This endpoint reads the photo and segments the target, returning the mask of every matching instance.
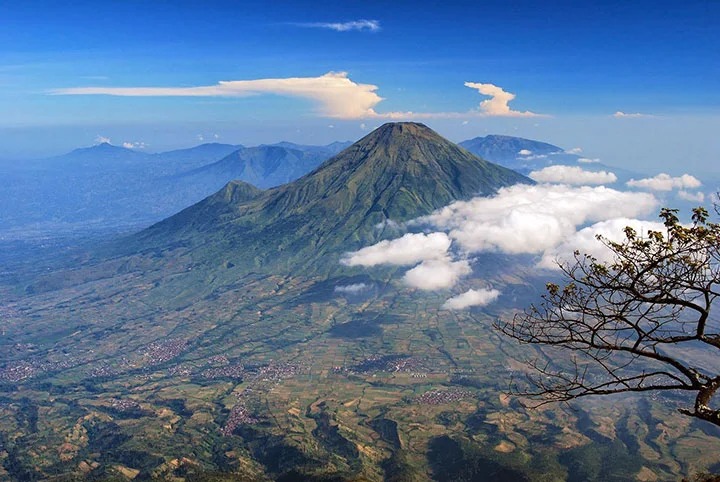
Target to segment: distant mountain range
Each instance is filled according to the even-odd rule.
[[[263,190],[291,182],[314,170],[324,161],[348,148],[351,142],[337,142],[323,146],[303,145],[287,142],[253,147],[215,143],[202,144],[191,148],[152,154],[104,143],[92,147],[77,149],[62,156],[14,164],[0,163],[0,174],[5,182],[0,185],[0,236],[7,238],[42,237],[59,233],[139,229],[172,215],[216,192],[232,180],[247,182]],[[464,141],[458,144],[479,157],[526,175],[533,171],[556,164],[578,166],[590,171],[610,170],[617,175],[619,187],[628,179],[643,177],[639,174],[606,165],[548,143],[503,135],[489,135]]]
[[[660,172],[644,173],[606,164],[597,159],[582,156],[578,149],[565,150],[560,147],[544,142],[503,135],[489,135],[460,142],[459,145],[481,157],[529,176],[532,171],[538,171],[551,166],[567,166],[578,167],[585,171],[594,172],[604,171],[615,174],[617,181],[604,183],[609,187],[621,190],[630,190],[626,183],[632,179],[636,180],[655,176]],[[717,175],[710,173],[701,176],[703,185],[697,191],[704,192],[704,202],[692,198],[694,191],[688,196],[682,196],[677,189],[669,191],[658,191],[654,193],[661,205],[679,209],[682,216],[687,220],[692,209],[700,204],[712,205],[708,198],[719,189],[720,181]]]
[[[234,178],[249,181],[261,187],[271,187],[297,179],[350,143],[334,143],[327,146],[308,146],[286,143],[271,146],[249,147],[217,143],[203,144],[192,148],[152,154],[103,143],[92,147],[78,149],[61,156],[12,164],[0,163],[0,173],[5,181],[0,187],[0,236],[14,238],[45,236],[61,233],[141,228],[175,213],[215,192]]]
[[[530,163],[527,158],[531,160],[546,158],[541,156],[555,155],[565,153],[562,148],[547,143],[516,137],[501,135],[490,135],[483,137],[478,137],[458,143],[460,146],[481,157],[519,171],[545,163]]]
[[[564,150],[563,148],[544,142],[503,135],[490,135],[483,137],[478,137],[458,143],[458,144],[476,155],[517,171],[526,175],[533,171],[539,170],[552,165],[580,166],[583,170],[595,172],[600,171],[612,171],[618,176],[618,183],[623,183],[633,177],[642,176],[638,173],[605,164],[596,159],[585,158],[577,152]]]

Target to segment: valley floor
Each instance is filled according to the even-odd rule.
[[[677,414],[680,398],[636,397],[591,400],[583,406],[527,408],[505,393],[512,377],[523,377],[527,356],[545,356],[502,338],[492,327],[493,320],[528,302],[536,294],[519,263],[494,280],[505,294],[496,309],[454,313],[440,309],[441,295],[417,296],[397,283],[391,270],[375,278],[356,274],[325,279],[237,274],[229,263],[223,271],[205,269],[182,257],[158,271],[147,270],[149,260],[139,256],[131,262],[107,262],[88,268],[35,273],[23,292],[6,279],[3,288],[0,384],[0,481],[87,478],[220,480],[207,474],[227,473],[253,480],[669,480],[715,468],[720,447],[717,431]],[[361,283],[368,287],[354,294],[337,292],[335,287]]]

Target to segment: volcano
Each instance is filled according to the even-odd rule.
[[[516,172],[481,159],[444,138],[423,124],[404,122],[383,125],[296,181],[265,191],[258,191],[243,183],[231,183],[220,192],[153,226],[133,237],[124,247],[142,251],[184,248],[191,250],[196,261],[204,263],[232,257],[233,263],[264,271],[312,265],[316,268],[336,264],[340,253],[389,237],[388,227],[425,215],[454,201],[494,193],[501,187],[532,181]]]

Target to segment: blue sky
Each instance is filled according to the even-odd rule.
[[[58,153],[108,136],[114,143],[144,143],[147,150],[162,150],[211,140],[251,144],[283,140],[317,143],[360,138],[367,130],[391,119],[419,119],[455,141],[490,133],[503,133],[549,141],[568,148],[576,146],[610,164],[633,165],[650,170],[712,170],[720,149],[720,41],[714,30],[720,22],[719,1],[545,2],[516,1],[432,2],[269,2],[171,1],[75,2],[70,3],[24,1],[0,5],[0,157],[28,157]],[[254,81],[230,92],[207,90],[202,95],[178,96],[178,88],[217,86],[218,81]],[[328,100],[323,90],[328,72],[343,72],[347,75],[327,88],[340,88],[338,97]],[[140,95],[116,95],[118,88],[164,88]],[[315,79],[287,87],[267,83],[267,79]],[[467,82],[500,89],[501,95],[482,95],[489,90],[465,86]],[[100,91],[91,94],[81,89],[89,87]],[[505,92],[517,95],[506,103]],[[613,116],[618,111],[635,116]]]

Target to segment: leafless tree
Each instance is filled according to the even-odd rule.
[[[495,326],[503,333],[523,343],[556,347],[571,354],[556,359],[531,362],[530,388],[519,392],[541,404],[556,401],[567,401],[587,396],[665,390],[682,390],[695,396],[694,407],[680,409],[681,413],[720,425],[720,410],[711,407],[711,402],[720,387],[720,319],[711,312],[711,306],[720,293],[720,225],[710,222],[708,212],[702,208],[695,208],[691,225],[681,225],[676,210],[663,209],[660,214],[666,229],[662,232],[651,231],[642,237],[631,228],[625,228],[625,238],[621,243],[597,237],[613,254],[613,261],[603,262],[592,256],[575,252],[574,261],[560,265],[566,282],[565,286],[549,283],[542,302],[509,320],[499,320]]]

